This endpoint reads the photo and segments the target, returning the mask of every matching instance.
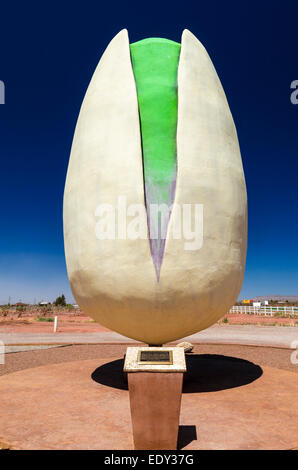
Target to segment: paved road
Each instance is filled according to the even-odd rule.
[[[259,326],[251,325],[214,325],[214,326],[195,334],[179,340],[175,343],[182,341],[189,341],[194,344],[206,343],[213,344],[236,344],[278,347],[295,349],[298,346],[298,327]],[[40,333],[0,333],[0,340],[6,345],[15,345],[58,344],[135,344],[136,341],[113,332],[75,333],[48,333],[44,334]],[[293,344],[296,340],[297,344]]]
[[[46,344],[40,345],[42,344],[37,344],[35,345],[6,345],[5,348],[5,354],[22,352],[38,350],[54,348],[65,346],[67,346],[66,344],[58,345],[53,345],[49,344],[45,345]]]

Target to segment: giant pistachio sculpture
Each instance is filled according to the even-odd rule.
[[[69,278],[74,297],[83,310],[101,324],[124,335],[151,344],[161,344],[194,333],[211,325],[224,315],[236,300],[242,286],[245,264],[247,237],[247,203],[245,183],[236,130],[223,89],[209,56],[200,42],[187,29],[183,32],[181,45],[168,40],[148,39],[130,45],[127,30],[122,30],[107,47],[95,71],[83,101],[75,132],[67,175],[64,198],[64,234],[66,259]],[[115,218],[116,236],[99,237],[95,227],[102,212],[99,208],[114,207],[119,211],[119,200],[125,200],[126,207],[142,207],[147,214],[146,236],[128,237],[117,214]],[[197,249],[185,249],[185,237],[175,237],[170,235],[181,220],[181,207],[199,204],[203,209],[203,241]],[[171,208],[156,239],[156,227],[149,216],[151,204],[165,203]],[[128,209],[128,217],[133,215],[133,210]]]

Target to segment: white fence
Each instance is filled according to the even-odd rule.
[[[259,307],[251,306],[234,306],[230,309],[229,313],[240,313],[260,315],[270,316],[279,315],[285,315],[298,316],[298,307],[288,306],[263,306]]]

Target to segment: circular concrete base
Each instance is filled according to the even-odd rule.
[[[79,361],[27,369],[0,377],[0,440],[16,449],[133,449],[133,444],[128,391],[122,374],[123,360],[102,359]],[[181,408],[179,435],[179,449],[290,449],[298,446],[298,413],[296,402],[298,387],[298,377],[295,373],[268,367],[262,368],[246,360],[216,355],[188,355],[188,372],[185,379]]]

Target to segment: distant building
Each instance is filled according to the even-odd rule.
[[[43,301],[38,303],[40,304],[38,305],[42,306],[46,306],[50,304],[50,302]]]
[[[261,302],[253,302],[253,306],[256,307],[261,307]]]
[[[251,301],[247,299],[243,299],[245,300],[242,300],[242,303],[246,304],[250,304]]]

